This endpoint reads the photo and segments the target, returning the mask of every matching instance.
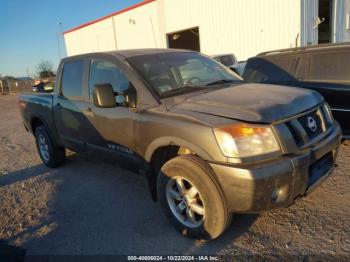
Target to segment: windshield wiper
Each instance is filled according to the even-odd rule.
[[[193,90],[197,90],[205,88],[204,86],[181,86],[181,87],[167,91],[162,93],[162,96],[166,96],[166,97],[171,95],[174,94],[185,92],[185,93]]]
[[[237,82],[241,80],[233,80],[222,79],[218,80],[211,82],[205,85],[207,86],[216,85],[228,83]]]

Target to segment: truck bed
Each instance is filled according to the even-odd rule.
[[[41,119],[47,127],[51,129],[54,125],[52,108],[53,104],[53,93],[33,92],[22,92],[19,97],[19,101],[20,111],[23,118],[24,124],[27,130],[32,131],[32,125],[36,118]]]

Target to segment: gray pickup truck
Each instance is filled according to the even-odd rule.
[[[53,94],[41,93],[21,93],[19,104],[26,129],[34,134],[40,158],[48,167],[56,167],[64,162],[66,148],[77,152],[91,150],[115,157],[115,161],[123,163],[125,168],[135,168],[147,178],[152,198],[160,202],[165,214],[178,231],[184,235],[203,240],[208,240],[218,237],[230,223],[232,213],[255,213],[264,210],[289,206],[298,198],[308,194],[331,174],[335,165],[338,147],[341,141],[341,130],[324,99],[316,92],[298,88],[246,83],[237,75],[211,58],[192,51],[160,49],[145,49],[81,55],[63,59],[59,66]]]

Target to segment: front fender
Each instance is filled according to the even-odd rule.
[[[198,146],[190,142],[180,138],[168,136],[164,136],[166,137],[160,137],[151,142],[151,143],[147,148],[145,155],[145,160],[150,163],[153,154],[158,148],[171,145],[174,145],[186,148],[190,150],[203,159],[209,161],[213,160],[213,159],[205,150]]]

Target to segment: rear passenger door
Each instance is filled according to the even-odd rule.
[[[86,141],[90,135],[89,130],[91,130],[91,126],[84,114],[88,109],[89,105],[87,83],[88,59],[78,59],[69,61],[63,64],[63,67],[61,71],[60,84],[53,106],[53,110],[56,128],[59,136],[66,146],[75,150],[84,149],[86,144]]]

